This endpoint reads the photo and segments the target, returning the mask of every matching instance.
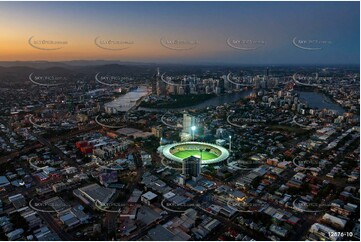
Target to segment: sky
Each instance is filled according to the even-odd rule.
[[[359,2],[0,2],[0,61],[33,61],[40,60],[55,61],[78,60],[114,60],[136,62],[195,64],[311,64],[359,64],[360,56],[360,9]]]

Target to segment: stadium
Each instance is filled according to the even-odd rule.
[[[165,145],[162,150],[163,156],[170,160],[175,161],[180,163],[186,158],[193,156],[200,158],[202,165],[212,164],[224,161],[229,157],[229,151],[222,147],[214,144],[199,142],[183,142],[185,143],[180,143]]]

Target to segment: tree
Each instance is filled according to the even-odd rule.
[[[259,176],[255,178],[251,183],[251,184],[253,188],[257,188],[262,179],[263,178]]]
[[[16,212],[12,214],[10,218],[10,222],[14,225],[15,228],[21,228],[25,231],[27,231],[29,228],[27,221],[21,216],[19,212]]]
[[[86,156],[82,159],[83,163],[87,163],[91,161],[92,160],[91,157],[87,156]]]
[[[3,241],[7,241],[8,239],[5,234],[5,233],[2,228],[1,226],[0,229],[0,240]]]

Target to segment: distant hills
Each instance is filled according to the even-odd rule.
[[[311,65],[307,64],[291,65],[283,65],[279,64],[275,65],[249,65],[227,64],[172,64],[144,62],[132,62],[113,60],[81,60],[59,61],[47,61],[0,61],[0,67],[29,67],[39,69],[45,69],[55,67],[60,67],[70,69],[78,67],[111,66],[115,67],[120,66],[136,66],[156,68],[156,67],[171,68],[187,68],[185,69],[194,68],[206,68],[204,67],[212,68],[216,67],[241,68],[259,68],[268,67],[272,68],[277,69],[281,67],[286,68],[307,68],[324,67],[331,68],[344,67],[358,68],[358,65]]]
[[[47,76],[53,76],[64,77],[72,79],[84,78],[87,80],[93,80],[96,73],[100,73],[103,75],[109,75],[130,76],[138,80],[145,80],[151,78],[156,72],[156,65],[137,63],[131,63],[119,62],[113,63],[110,61],[77,61],[59,62],[37,61],[18,61],[10,62],[2,61],[0,64],[0,88],[5,87],[26,85],[30,85],[29,76],[32,72],[34,75]]]
[[[35,68],[42,69],[53,67],[62,67],[67,68],[83,66],[89,66],[110,65],[144,65],[142,66],[149,65],[155,65],[155,63],[130,62],[117,61],[103,60],[74,60],[70,61],[62,61],[58,62],[46,61],[0,61],[0,66],[3,67],[17,67],[22,66],[31,67]]]

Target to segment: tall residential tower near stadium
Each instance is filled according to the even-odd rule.
[[[183,129],[181,134],[180,134],[182,142],[183,141],[188,141],[192,139],[194,139],[191,141],[194,141],[195,129],[197,121],[196,117],[188,114],[187,112],[183,113]]]
[[[201,157],[191,156],[189,157],[184,159],[182,165],[182,174],[188,177],[190,177],[194,180],[197,180],[200,175],[201,171]]]

